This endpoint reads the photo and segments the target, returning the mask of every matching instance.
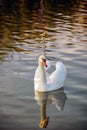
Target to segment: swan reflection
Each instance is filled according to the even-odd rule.
[[[46,109],[46,105],[50,104],[54,104],[59,111],[62,111],[64,108],[65,103],[66,99],[66,94],[64,92],[64,88],[63,87],[59,89],[54,91],[46,92],[41,92],[35,91],[35,99],[40,107],[40,112],[41,120],[39,126],[42,128],[46,128],[49,121],[49,117],[47,116]]]

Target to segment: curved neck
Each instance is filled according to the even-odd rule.
[[[46,76],[44,67],[42,63],[39,64],[40,72],[40,81],[42,84],[46,84]]]

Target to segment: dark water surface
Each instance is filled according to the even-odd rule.
[[[47,106],[47,114],[50,118],[49,119],[49,123],[46,129],[49,130],[87,130],[87,0],[68,0],[67,2],[64,0],[60,0],[60,2],[57,0],[45,0],[40,6],[40,0],[9,0],[3,1],[5,0],[0,0],[0,130],[37,130],[41,128],[39,128],[40,116],[40,107],[37,102],[34,98],[34,85],[33,83],[34,73],[37,66],[37,60],[39,55],[43,52],[45,52],[47,57],[53,65],[59,60],[63,62],[67,68],[68,72],[64,88],[64,92],[67,98],[64,104],[61,103],[60,96],[57,97],[60,103],[63,107],[63,111],[59,111],[56,107],[54,103]]]

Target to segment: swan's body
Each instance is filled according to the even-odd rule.
[[[54,72],[53,72],[49,75],[46,71],[44,65],[46,66],[46,60],[44,56],[42,54],[39,58],[39,64],[36,70],[34,80],[34,87],[36,91],[42,92],[46,92],[55,90],[60,88],[64,85],[64,81],[66,76],[66,69],[63,63],[61,62],[57,62],[56,64],[56,68]]]

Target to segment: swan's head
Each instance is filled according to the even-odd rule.
[[[46,68],[47,66],[45,55],[40,55],[39,58],[38,63],[41,64],[43,64]]]

